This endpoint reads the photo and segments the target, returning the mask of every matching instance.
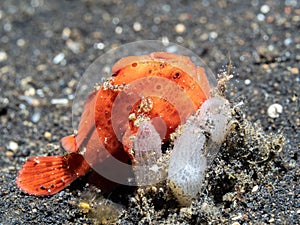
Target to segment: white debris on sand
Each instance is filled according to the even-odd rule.
[[[57,99],[51,99],[51,104],[56,105],[67,105],[69,102],[70,101],[66,98],[61,98]]]
[[[275,103],[271,105],[268,108],[267,112],[269,117],[272,118],[278,118],[283,111],[283,109],[282,105],[278,104],[279,103]]]

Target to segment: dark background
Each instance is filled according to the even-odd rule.
[[[80,77],[91,63],[99,56],[113,47],[137,40],[162,39],[174,42],[190,49],[200,56],[215,73],[225,68],[230,59],[233,66],[232,71],[235,76],[231,82],[232,86],[228,92],[228,98],[233,102],[245,101],[243,110],[247,119],[254,122],[260,121],[264,130],[273,133],[282,132],[286,139],[283,150],[269,165],[261,165],[263,180],[251,180],[244,192],[237,193],[237,183],[222,193],[233,193],[239,197],[231,200],[218,199],[213,191],[197,199],[190,209],[181,209],[172,207],[151,201],[143,205],[128,203],[127,199],[135,196],[135,189],[115,197],[113,201],[122,203],[125,210],[122,214],[119,223],[136,223],[140,221],[156,223],[175,223],[232,224],[236,222],[247,224],[299,224],[300,205],[299,166],[299,128],[300,124],[299,109],[300,78],[299,74],[300,48],[300,4],[295,0],[271,1],[225,1],[145,1],[96,1],[92,0],[70,1],[52,1],[34,0],[30,1],[2,0],[0,4],[0,90],[0,224],[76,224],[91,223],[91,217],[81,212],[77,206],[85,189],[86,178],[79,180],[63,191],[52,197],[39,198],[27,195],[19,191],[15,184],[17,172],[27,157],[33,155],[62,154],[63,150],[58,148],[60,138],[72,132],[72,99]],[[283,106],[283,112],[276,119],[268,117],[267,108],[275,102]],[[51,104],[51,99],[68,99],[67,104]],[[60,53],[64,54],[63,60],[56,64],[54,59]],[[225,164],[233,165],[234,161],[222,158]],[[239,171],[249,175],[252,172],[241,167]],[[258,185],[258,191],[252,192],[252,188]],[[235,164],[241,162],[237,157]]]

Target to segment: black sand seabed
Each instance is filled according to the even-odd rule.
[[[124,205],[117,223],[126,224],[299,224],[300,206],[299,166],[300,126],[299,100],[300,86],[299,66],[300,56],[300,5],[298,0],[272,1],[164,1],[139,1],[133,2],[84,0],[80,1],[2,0],[0,4],[0,118],[1,122],[0,133],[0,224],[88,224],[105,222],[101,213],[101,207],[87,214],[78,208],[78,204],[96,195],[95,203],[103,201],[96,192],[85,187],[87,177],[80,179],[63,191],[51,197],[39,198],[22,193],[15,185],[16,174],[27,157],[34,155],[51,155],[62,154],[63,150],[58,147],[60,138],[72,132],[72,96],[75,92],[78,80],[90,63],[106,51],[115,46],[138,40],[163,39],[183,45],[198,54],[209,66],[216,73],[231,60],[234,67],[232,71],[235,75],[231,82],[232,86],[227,94],[231,102],[245,101],[242,109],[248,121],[260,121],[263,131],[277,133],[281,131],[285,138],[285,143],[281,153],[274,147],[271,152],[259,152],[259,148],[267,150],[276,138],[266,143],[266,148],[260,143],[255,147],[255,140],[247,146],[240,142],[235,145],[236,149],[224,148],[220,151],[213,165],[208,172],[206,189],[193,203],[191,207],[181,209],[171,200],[166,201],[162,190],[121,190],[108,196],[115,202]],[[277,118],[271,118],[267,111],[268,107],[276,102],[282,106],[282,111]],[[113,217],[111,221],[117,218],[107,210],[115,210],[116,206],[111,205],[103,210]],[[51,104],[52,99],[70,99],[62,104]],[[251,153],[246,156],[235,150]],[[264,159],[263,154],[268,158],[259,163],[259,159]],[[256,161],[252,165],[250,159]]]

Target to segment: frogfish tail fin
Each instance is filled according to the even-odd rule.
[[[82,155],[76,154],[74,153],[63,156],[50,156],[32,157],[27,160],[18,174],[16,181],[17,186],[23,191],[27,193],[32,195],[41,196],[52,195],[60,191],[66,187],[76,179],[81,176],[85,175],[89,171],[90,167],[88,163],[84,159]]]

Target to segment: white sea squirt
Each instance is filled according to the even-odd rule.
[[[168,170],[168,175],[169,185],[174,195],[177,199],[180,205],[187,206],[191,204],[191,200],[200,192],[202,183],[204,179],[206,167],[211,161],[219,149],[226,136],[228,130],[228,126],[231,116],[229,102],[225,99],[221,97],[213,97],[204,102],[203,104],[194,115],[189,117],[185,125],[183,126],[181,135],[174,141],[174,147],[170,158],[170,162]]]
[[[170,187],[178,201],[181,205],[185,206],[189,205],[192,197],[196,196],[196,195],[200,189],[202,182],[204,178],[204,172],[207,165],[207,161],[203,150],[206,139],[205,135],[202,129],[194,123],[190,123],[193,121],[188,121],[183,130],[181,136],[176,139],[174,145],[173,151],[170,158],[170,163],[168,171],[168,175],[169,183]]]
[[[137,133],[134,144],[133,148],[135,152],[135,159],[133,169],[135,176],[136,185],[141,186],[150,185],[159,182],[162,178],[162,172],[157,163],[162,156],[161,145],[161,139],[159,134],[151,123],[150,121],[144,121],[140,126]]]

